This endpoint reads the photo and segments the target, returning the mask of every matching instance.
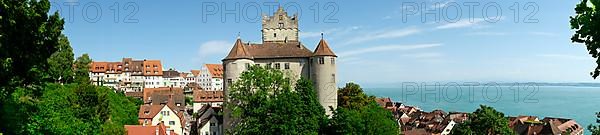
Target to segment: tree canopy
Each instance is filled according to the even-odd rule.
[[[56,13],[49,15],[50,4],[49,0],[0,0],[0,81],[0,121],[0,134],[29,134],[33,135],[44,134],[125,134],[124,124],[137,124],[137,116],[139,101],[105,87],[93,86],[89,84],[88,70],[91,59],[85,54],[76,61],[73,61],[73,51],[67,37],[62,34],[64,20]],[[78,68],[73,70],[74,65]]]
[[[575,32],[571,38],[571,41],[577,43],[583,43],[591,56],[596,59],[597,66],[590,74],[595,80],[600,74],[600,52],[597,50],[600,50],[600,41],[597,39],[600,38],[600,8],[595,7],[600,5],[600,0],[592,0],[590,1],[586,0],[582,0],[579,4],[576,5],[575,9],[576,15],[570,17],[570,21],[571,29],[575,30]]]
[[[264,68],[257,66],[253,66],[248,70],[243,72],[238,80],[230,87],[228,96],[229,102],[225,105],[232,111],[232,117],[236,122],[234,128],[229,132],[233,134],[318,134],[321,126],[326,121],[325,111],[318,102],[314,89],[310,81],[302,79],[295,82],[295,87],[292,87],[293,82],[282,73],[282,71],[269,68]]]
[[[498,134],[505,135],[514,134],[512,129],[508,127],[508,120],[503,113],[498,111],[491,107],[482,105],[478,109],[469,116],[470,120],[463,123],[458,124],[458,126],[452,129],[456,129],[457,130],[452,130],[452,134],[478,135],[483,134],[494,135]]]
[[[335,111],[333,116],[330,121],[330,125],[327,129],[327,134],[377,134],[384,135],[399,134],[399,128],[398,124],[394,118],[391,111],[385,109],[377,104],[375,100],[375,97],[366,95],[358,84],[352,83],[347,83],[346,86],[338,90],[338,107]]]

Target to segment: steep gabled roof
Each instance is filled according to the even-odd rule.
[[[332,56],[337,57],[334,53],[330,48],[327,43],[324,39],[321,39],[315,50],[313,54],[315,56]]]
[[[236,59],[245,58],[251,58],[251,57],[247,50],[244,46],[240,38],[238,38],[235,43],[233,47],[227,56],[224,60]]]
[[[191,70],[191,72],[195,78],[196,77],[200,74],[201,71],[199,70]]]
[[[224,70],[222,64],[205,64],[205,66],[209,73],[213,78],[222,78],[223,76],[223,72]]]

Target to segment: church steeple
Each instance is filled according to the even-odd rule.
[[[283,42],[298,41],[298,21],[297,14],[291,15],[293,16],[288,16],[287,12],[281,6],[274,12],[273,16],[264,16],[262,23],[262,36],[263,42]]]

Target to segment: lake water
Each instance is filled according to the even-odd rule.
[[[435,109],[441,109],[447,112],[451,111],[472,112],[479,108],[480,103],[491,106],[507,115],[513,116],[524,115],[528,115],[537,116],[541,119],[545,117],[559,117],[575,119],[581,125],[585,127],[590,124],[595,123],[596,119],[595,113],[600,111],[600,87],[581,87],[563,86],[515,87],[502,86],[492,87],[469,87],[465,86],[439,87],[428,86],[424,88],[405,86],[397,88],[364,88],[365,92],[370,95],[374,95],[378,97],[390,97],[396,102],[401,102],[410,105],[418,106],[425,111],[431,111]],[[586,134],[590,134],[586,127]]]

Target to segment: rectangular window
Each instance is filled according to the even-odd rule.
[[[324,58],[318,58],[319,65],[320,64],[324,64]]]
[[[276,63],[275,66],[276,69],[280,69],[280,63]]]
[[[215,126],[216,125],[213,121],[212,123],[211,121],[210,126]]]
[[[169,125],[175,125],[175,121],[169,121]]]
[[[227,85],[230,86],[232,85],[232,79],[228,79],[227,81]]]
[[[290,69],[290,63],[285,63],[284,66],[285,69]]]
[[[331,58],[331,64],[335,64],[335,58]]]
[[[266,66],[267,68],[271,68],[272,67],[272,63],[268,63]]]
[[[246,69],[250,69],[250,64],[248,63],[246,63]]]

